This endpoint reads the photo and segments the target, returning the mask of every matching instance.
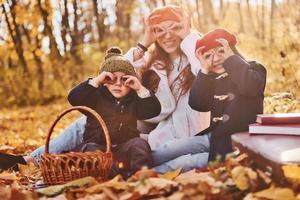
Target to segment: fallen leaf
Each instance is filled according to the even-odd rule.
[[[5,171],[0,174],[0,179],[9,180],[13,181],[16,180],[17,180],[17,176],[15,174],[11,173],[7,172],[9,171]]]
[[[294,179],[299,179],[300,181],[300,166],[298,165],[284,165],[286,166],[282,166],[282,169],[285,177],[287,178]]]
[[[162,178],[170,180],[173,180],[180,174],[182,169],[180,168],[176,169],[175,171],[171,171],[164,173],[166,174],[158,175],[161,179]]]
[[[291,189],[287,188],[280,188],[272,186],[271,187],[265,190],[254,193],[254,197],[264,198],[270,200],[295,200],[295,197],[294,193]]]
[[[241,190],[245,190],[249,189],[250,185],[250,181],[254,179],[257,179],[257,174],[251,169],[246,167],[240,166],[236,166],[236,167],[232,169],[231,174],[232,174],[232,178],[237,187]]]
[[[58,185],[50,186],[46,188],[36,190],[38,193],[43,195],[48,196],[50,197],[55,196],[61,193],[66,189],[72,187],[80,187],[86,185],[92,185],[96,183],[97,183],[95,179],[96,178],[90,177],[86,177],[79,179],[66,183],[62,185]]]

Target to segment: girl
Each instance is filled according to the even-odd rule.
[[[266,69],[260,64],[254,61],[246,61],[236,49],[237,40],[235,36],[224,29],[216,29],[204,35],[204,36],[196,42],[196,55],[201,63],[202,68],[193,84],[189,99],[189,105],[194,109],[200,111],[211,111],[212,118],[210,127],[206,130],[200,133],[200,135],[208,133],[211,136],[210,141],[209,160],[214,160],[217,154],[221,155],[224,160],[226,153],[232,152],[231,139],[231,134],[248,130],[248,125],[255,122],[257,114],[263,113],[263,106],[264,92],[266,81]]]

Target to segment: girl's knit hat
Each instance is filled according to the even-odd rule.
[[[179,6],[172,5],[169,5],[161,7],[155,9],[150,13],[149,18],[149,23],[150,25],[154,25],[159,23],[163,21],[171,20],[175,21],[180,22],[180,20],[183,15],[183,9]]]
[[[234,34],[231,33],[224,29],[218,28],[220,29],[215,29],[207,33],[197,40],[195,50],[196,50],[199,48],[204,46],[205,47],[202,51],[202,53],[204,53],[209,50],[223,45],[216,41],[216,39],[222,38],[228,41],[230,47],[231,46],[235,46],[237,43],[237,39]]]
[[[106,53],[105,59],[102,63],[100,67],[100,73],[105,72],[103,71],[110,72],[122,72],[126,74],[127,75],[137,76],[133,66],[128,59],[125,58],[122,54],[122,50],[118,47],[112,47],[108,49]]]

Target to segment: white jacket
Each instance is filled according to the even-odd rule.
[[[154,62],[150,69],[156,72],[160,79],[158,88],[155,94],[161,103],[162,109],[160,114],[153,118],[144,121],[158,124],[156,128],[148,134],[148,142],[152,150],[154,150],[159,146],[170,140],[172,140],[192,136],[209,127],[210,119],[210,112],[200,112],[192,110],[188,103],[189,95],[189,91],[178,99],[177,106],[176,104],[176,100],[179,94],[178,87],[175,86],[171,92],[170,83],[172,83],[184,68],[190,63],[192,73],[196,76],[201,67],[200,63],[195,56],[194,50],[196,41],[200,36],[194,33],[190,33],[182,42],[180,46],[182,50],[187,56],[182,57],[181,67],[177,71],[177,67],[170,73],[168,78],[166,71],[155,68],[154,65],[159,63]],[[131,61],[135,68],[143,67],[146,63],[147,55],[133,63],[133,54],[134,48],[132,48],[124,55]],[[174,61],[173,65],[178,66],[179,62],[179,58]]]

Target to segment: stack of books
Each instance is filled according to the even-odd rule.
[[[249,127],[249,133],[252,134],[269,134],[290,135],[299,135],[300,137],[300,113],[282,113],[278,114],[263,114],[257,115],[257,119],[255,124],[250,124]]]

